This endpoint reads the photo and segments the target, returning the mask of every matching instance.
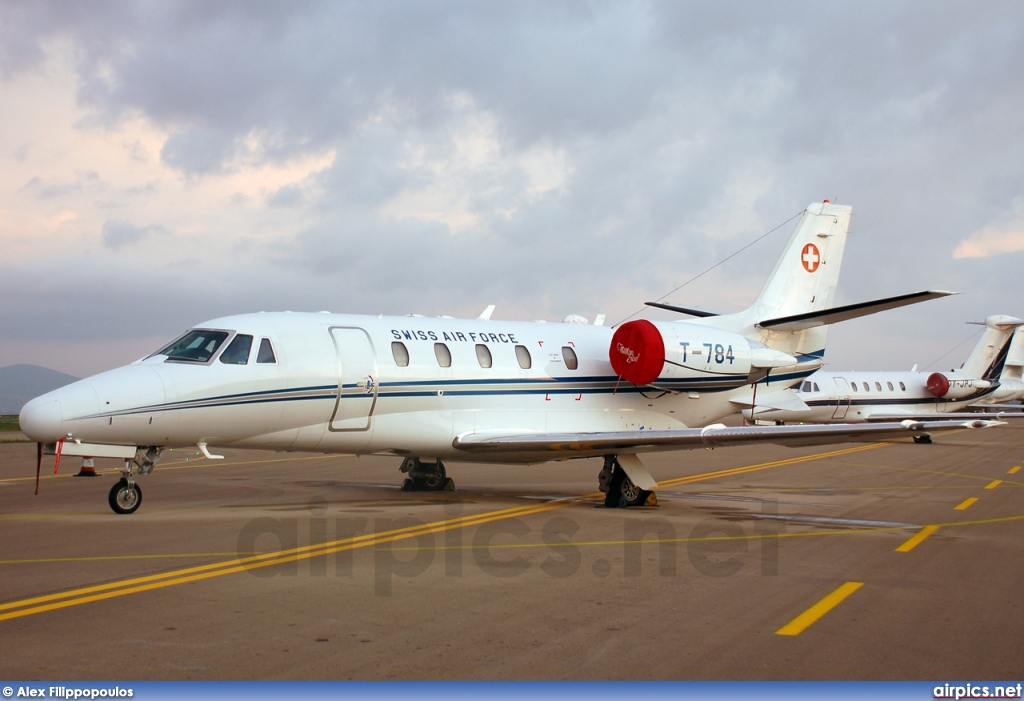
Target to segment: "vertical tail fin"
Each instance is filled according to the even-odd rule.
[[[998,380],[1002,372],[1011,344],[1011,337],[1019,326],[1024,325],[1024,321],[1005,315],[994,315],[985,318],[985,330],[961,368],[962,372],[972,377],[989,380]]]
[[[827,325],[796,331],[774,331],[757,326],[762,321],[831,308],[838,282],[852,211],[852,206],[837,205],[826,202],[810,204],[803,213],[783,252],[755,301],[747,310],[709,320],[713,325],[740,333],[769,346],[800,358],[802,367],[806,361],[811,364],[801,370],[805,375],[821,365],[827,333]]]
[[[804,212],[783,253],[750,310],[761,320],[787,316],[826,309],[832,305],[838,281],[852,211],[852,207],[831,204],[827,202],[809,205]]]

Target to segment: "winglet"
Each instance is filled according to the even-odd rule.
[[[476,318],[479,320],[490,320],[491,316],[495,309],[497,305],[492,304],[487,306],[485,310]]]

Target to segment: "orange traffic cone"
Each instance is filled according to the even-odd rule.
[[[79,477],[94,477],[98,476],[94,467],[94,461],[92,457],[83,457],[83,462],[79,473],[74,476]]]

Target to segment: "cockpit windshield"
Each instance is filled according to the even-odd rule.
[[[226,331],[196,329],[191,331],[152,355],[166,355],[170,361],[204,363],[209,361],[224,342],[230,334]]]

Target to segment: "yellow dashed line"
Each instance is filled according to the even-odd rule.
[[[864,582],[847,582],[786,625],[776,631],[776,635],[793,636],[798,635],[847,598],[862,586]]]
[[[1002,480],[993,480],[987,485],[986,485],[985,489],[989,490],[994,489],[999,486],[1002,482]]]
[[[938,526],[930,525],[931,526],[926,526],[920,531],[897,548],[896,547],[896,552],[909,552],[915,547],[929,536],[938,530]]]
[[[1022,469],[1020,465],[1017,466],[1015,466],[1008,470],[1008,474],[1015,474]]]
[[[968,508],[979,499],[975,497],[971,497],[963,501],[962,503],[955,507],[955,510],[959,510],[962,511]]]
[[[596,493],[580,497],[487,512],[474,516],[461,517],[374,534],[369,534],[279,551],[244,557],[157,574],[82,588],[0,604],[0,621],[164,587],[327,555],[334,553],[495,521],[534,514],[590,501],[603,495]],[[886,446],[887,442],[869,445],[701,474],[669,481],[658,486],[671,486],[719,478],[767,468],[804,462]]]

